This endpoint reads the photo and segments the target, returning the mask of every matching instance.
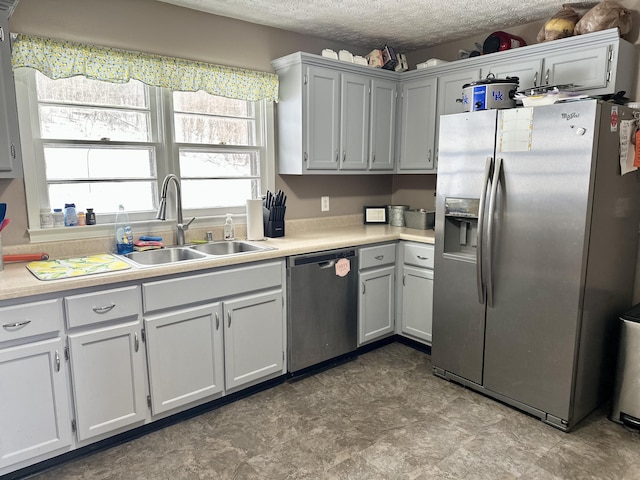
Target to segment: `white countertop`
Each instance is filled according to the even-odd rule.
[[[269,238],[259,243],[276,249],[248,254],[225,256],[220,258],[201,260],[194,262],[167,264],[155,267],[141,268],[133,267],[127,270],[89,275],[72,278],[43,281],[36,278],[26,267],[26,262],[5,264],[4,270],[0,272],[0,300],[8,300],[35,295],[59,292],[88,287],[93,287],[187,272],[192,272],[219,267],[280,258],[304,253],[397,240],[405,240],[434,244],[434,231],[409,229],[384,225],[352,225],[293,233],[280,238]]]

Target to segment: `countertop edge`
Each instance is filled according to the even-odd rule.
[[[433,244],[435,240],[434,230],[417,230],[385,225],[359,225],[333,228],[290,235],[279,238],[267,238],[263,244],[276,249],[243,255],[236,255],[190,263],[179,263],[147,268],[133,267],[127,270],[89,275],[73,278],[43,281],[36,278],[26,267],[26,262],[6,264],[0,274],[0,301],[13,300],[39,295],[56,293],[79,289],[139,280],[151,279],[168,275],[202,271],[216,268],[284,258],[289,256],[339,248],[354,247],[377,243],[402,240]]]

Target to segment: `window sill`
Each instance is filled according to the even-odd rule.
[[[66,241],[95,239],[109,237],[113,237],[115,225],[111,222],[97,225],[40,229],[28,229],[31,244]],[[174,242],[174,233],[176,229],[176,221],[170,219],[165,221],[159,220],[133,221],[131,223],[135,240],[141,235],[160,235],[170,239],[164,241],[168,246]],[[200,228],[210,228],[224,225],[225,215],[220,216],[197,217],[189,227],[193,229]],[[233,214],[235,224],[246,223],[245,214]],[[184,221],[188,221],[191,217],[186,217]],[[170,236],[166,232],[170,232]]]

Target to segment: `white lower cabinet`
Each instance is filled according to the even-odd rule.
[[[64,341],[62,337],[62,310],[60,301],[56,299],[32,302],[0,308],[0,476],[6,473],[71,449],[72,437],[67,372],[64,359]]]
[[[358,315],[358,344],[361,345],[393,334],[395,330],[395,318],[396,252],[396,243],[360,248],[358,257],[359,261],[359,284]]]
[[[224,377],[223,338],[221,321],[222,315],[221,302],[183,309],[145,318],[145,325],[152,414],[157,415],[198,400],[223,394],[224,388]]]
[[[283,313],[283,301],[282,290],[244,296],[224,301],[225,325],[224,335],[225,365],[225,387],[229,390],[245,385],[265,377],[283,373],[284,364]]]
[[[144,346],[142,340],[140,289],[136,286],[110,289],[65,297],[67,316],[69,356],[75,411],[76,435],[79,443],[105,436],[143,423],[147,414],[146,398]]]
[[[141,342],[141,323],[137,321],[86,332],[68,335],[75,410],[76,434],[79,442],[145,421],[146,416],[146,395],[144,369],[144,354]]]
[[[431,344],[432,338],[433,285],[433,269],[434,247],[430,245],[407,242],[401,242],[401,256],[403,260],[398,285],[398,313],[400,320],[400,334],[421,342]]]
[[[285,322],[283,289],[284,261],[277,261],[152,282],[143,284],[144,313],[152,415],[171,414],[285,373],[284,357],[285,345]]]
[[[64,346],[62,338],[55,338],[0,350],[0,474],[4,473],[4,468],[71,445],[71,426],[67,388],[67,377],[63,365]]]

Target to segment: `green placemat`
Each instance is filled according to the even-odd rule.
[[[131,265],[121,260],[110,254],[99,254],[80,257],[55,260],[39,261],[30,262],[26,268],[40,280],[50,280],[77,277],[86,275],[130,269]]]

